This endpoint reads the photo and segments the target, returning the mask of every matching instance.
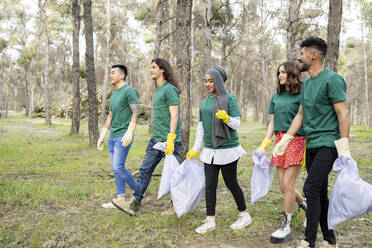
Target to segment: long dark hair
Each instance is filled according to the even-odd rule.
[[[290,95],[291,94],[295,94],[300,93],[302,85],[302,77],[300,72],[296,63],[291,61],[287,61],[279,65],[276,73],[277,77],[276,90],[278,94],[285,90],[286,85],[288,86]],[[285,71],[287,74],[287,81],[285,85],[280,85],[279,74],[279,67],[284,66]]]
[[[164,70],[163,76],[166,81],[174,85],[178,90],[181,94],[181,90],[178,84],[178,81],[170,63],[166,60],[162,58],[154,58],[151,63],[155,62],[158,65],[160,69]]]

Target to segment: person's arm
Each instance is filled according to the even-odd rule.
[[[292,135],[290,136],[295,136],[297,132],[301,129],[303,123],[302,110],[302,105],[300,105],[299,108],[298,112],[295,117],[292,121],[291,125],[287,132],[287,134]]]
[[[349,113],[348,111],[347,102],[346,101],[342,101],[334,104],[334,108],[338,118],[339,123],[339,127],[341,138],[347,138],[349,137],[350,127]]]
[[[170,131],[167,136],[166,149],[165,154],[169,155],[173,154],[174,150],[174,140],[175,140],[177,136],[176,133],[178,122],[178,105],[169,105],[169,110],[171,118],[170,121]]]
[[[178,105],[173,105],[169,106],[169,111],[171,116],[170,125],[170,133],[175,134],[177,128],[178,120]]]
[[[135,128],[138,121],[138,118],[140,110],[139,104],[129,104],[132,114],[131,120],[129,124],[128,128],[126,132],[122,138],[122,146],[126,147],[131,143],[133,139],[134,133]]]
[[[110,111],[105,122],[105,124],[100,133],[99,140],[98,138],[97,145],[97,149],[101,151],[102,149],[103,151],[104,139],[106,135],[109,131],[111,124],[112,116],[112,112]]]
[[[267,149],[272,142],[271,140],[272,136],[274,133],[274,115],[272,114],[271,113],[270,118],[271,118],[268,126],[267,129],[265,137],[262,141],[260,145],[256,150],[258,151],[262,151]]]
[[[190,160],[192,158],[195,156],[202,146],[203,142],[204,132],[203,126],[201,121],[199,121],[198,124],[195,137],[193,148],[187,152],[186,158]]]
[[[334,141],[339,156],[350,157],[351,157],[351,155],[349,147],[349,141],[350,123],[348,110],[346,101],[342,101],[340,102],[334,103],[334,108],[338,118],[339,124],[339,129],[341,138],[337,140]]]

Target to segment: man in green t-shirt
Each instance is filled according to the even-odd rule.
[[[349,143],[348,139],[350,130],[349,117],[347,105],[346,85],[342,77],[338,74],[324,67],[323,63],[327,50],[327,44],[323,39],[316,37],[309,37],[301,43],[301,56],[298,58],[300,71],[307,71],[310,77],[303,82],[299,110],[289,129],[282,139],[275,147],[273,152],[274,156],[283,154],[288,143],[302,126],[305,132],[306,138],[306,167],[308,175],[305,181],[303,189],[307,202],[307,213],[306,211],[307,223],[305,233],[305,238],[301,242],[299,248],[311,247],[315,247],[316,236],[318,228],[318,223],[320,224],[324,239],[322,247],[337,247],[334,231],[328,229],[327,219],[329,202],[328,195],[328,176],[338,155],[343,156],[351,157],[349,149]]]
[[[179,151],[181,143],[180,131],[179,104],[179,88],[174,76],[173,70],[169,62],[164,59],[157,58],[152,61],[150,73],[152,78],[155,81],[156,89],[153,106],[154,110],[153,135],[148,144],[144,160],[139,170],[139,175],[137,179],[135,191],[128,205],[119,209],[131,215],[135,215],[138,211],[144,194],[150,182],[154,170],[165,154],[169,155],[174,154],[177,159],[179,159]],[[165,152],[153,148],[154,145],[159,142],[166,142],[166,148]],[[173,208],[169,209],[161,214],[165,215],[175,214]]]
[[[108,142],[108,147],[112,170],[115,176],[115,180],[117,191],[117,198],[113,199],[110,203],[103,204],[102,207],[107,208],[113,208],[127,205],[126,198],[126,183],[134,192],[135,188],[135,181],[131,173],[126,169],[125,165],[126,159],[132,144],[134,137],[134,131],[138,119],[139,111],[139,104],[138,95],[136,91],[126,83],[127,69],[124,65],[113,65],[110,75],[110,80],[115,90],[110,99],[110,111],[104,126],[101,131],[97,144],[97,150],[103,150],[103,140],[110,129],[110,136]]]

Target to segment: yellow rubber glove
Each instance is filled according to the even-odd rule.
[[[266,138],[265,137],[261,144],[257,149],[257,151],[262,151],[267,149],[272,142],[270,139]]]
[[[286,133],[282,136],[282,138],[275,146],[273,151],[273,155],[274,157],[283,155],[284,154],[288,144],[294,137]]]
[[[349,139],[345,137],[334,141],[339,157],[342,156],[351,158],[351,154],[349,148]]]
[[[175,140],[177,135],[172,133],[168,133],[166,144],[166,147],[165,154],[169,155],[173,154],[174,150],[174,140]]]
[[[224,123],[228,123],[230,118],[228,114],[227,114],[225,110],[218,110],[216,114],[216,116],[219,120],[220,118]]]
[[[107,128],[103,127],[100,133],[99,140],[98,138],[97,145],[97,150],[102,151],[104,146],[104,141],[105,137],[109,130]]]
[[[197,153],[194,149],[190,149],[192,150],[189,150],[186,156],[186,159],[190,160],[192,158],[197,155]]]
[[[136,126],[136,123],[134,122],[130,122],[128,128],[126,132],[122,138],[122,145],[123,147],[127,147],[132,142],[134,133],[134,130]]]

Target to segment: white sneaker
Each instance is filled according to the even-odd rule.
[[[283,243],[290,239],[291,237],[290,223],[291,219],[291,214],[289,214],[283,213],[282,221],[281,221],[279,229],[278,229],[271,235],[270,240],[271,243]]]
[[[213,218],[208,218],[202,222],[205,223],[194,230],[196,231],[194,232],[201,233],[205,233],[210,230],[213,230],[215,227],[215,219]]]
[[[301,240],[300,245],[296,247],[299,248],[310,248],[310,243],[305,240]]]
[[[252,223],[251,217],[248,212],[242,212],[244,213],[240,213],[238,218],[234,223],[230,225],[230,228],[236,230],[241,229],[247,226]]]
[[[322,248],[338,248],[338,245],[337,244],[335,245],[330,244],[328,241],[324,240],[323,239],[322,246],[319,247]]]
[[[113,202],[108,202],[110,203],[105,203],[101,205],[103,209],[104,208],[109,209],[113,208],[117,208],[111,203]]]

